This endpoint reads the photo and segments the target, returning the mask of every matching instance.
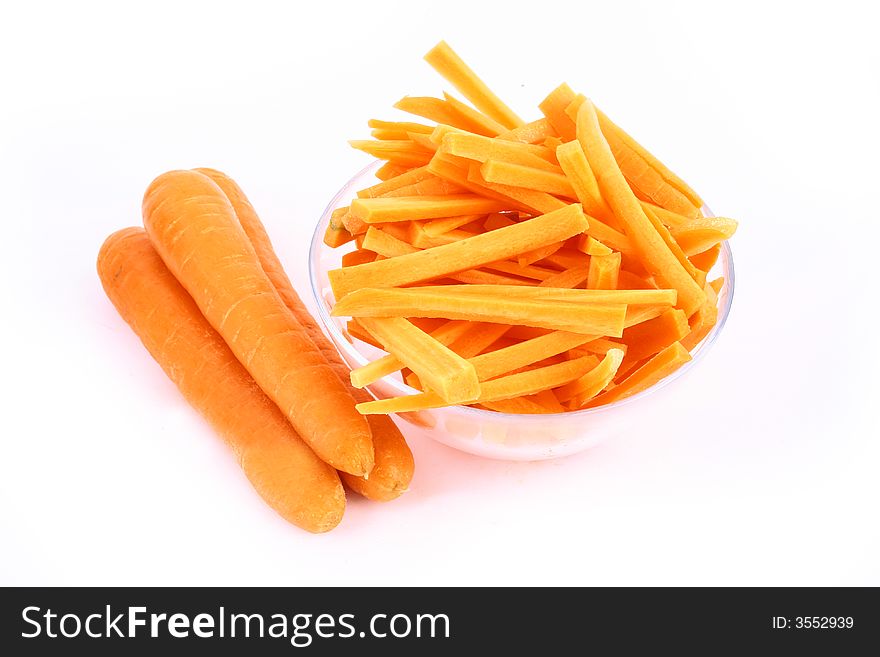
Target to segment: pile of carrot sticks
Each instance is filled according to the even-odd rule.
[[[340,522],[346,505],[343,485],[367,498],[384,501],[398,497],[408,486],[413,473],[413,456],[398,429],[387,416],[364,417],[355,410],[356,403],[371,401],[371,395],[349,384],[349,370],[306,309],[283,270],[254,208],[234,181],[216,170],[200,169],[167,172],[152,182],[143,199],[143,228],[126,228],[111,235],[101,248],[96,266],[107,296],[176,386],[234,450],[247,477],[263,499],[285,519],[311,532],[329,531]]]
[[[444,92],[443,97],[405,97],[394,106],[429,122],[369,120],[373,139],[350,142],[356,148],[386,162],[375,172],[380,182],[357,192],[357,198],[333,212],[324,237],[327,246],[347,249],[340,268],[330,271],[335,316],[348,317],[348,335],[386,351],[387,355],[351,372],[351,383],[359,389],[398,372],[414,394],[358,403],[357,410],[368,415],[409,412],[458,404],[507,413],[557,413],[593,408],[630,397],[652,386],[682,366],[716,323],[723,278],[708,279],[724,241],[736,232],[736,220],[704,216],[700,196],[586,98],[562,83],[540,103],[541,118],[525,123],[443,41],[427,53],[425,60],[472,104]]]

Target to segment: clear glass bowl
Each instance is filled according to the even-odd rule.
[[[509,414],[458,406],[399,414],[410,426],[406,435],[420,434],[466,452],[490,458],[509,460],[543,460],[569,455],[589,448],[606,439],[626,432],[636,416],[650,404],[662,404],[665,395],[674,394],[674,382],[693,368],[702,358],[720,334],[730,310],[734,287],[734,267],[730,246],[724,242],[719,259],[710,274],[710,280],[722,275],[725,281],[719,295],[719,318],[712,330],[693,352],[693,359],[672,374],[650,388],[629,398],[602,407],[567,413],[531,415]],[[334,196],[318,222],[311,244],[309,258],[310,279],[320,321],[345,362],[352,368],[360,367],[385,353],[358,340],[353,341],[346,331],[345,318],[331,317],[330,313],[334,300],[327,274],[329,270],[341,267],[341,256],[354,248],[353,242],[333,250],[322,242],[333,209],[349,204],[358,190],[376,183],[373,174],[382,162],[375,162],[359,172]],[[407,386],[396,373],[369,385],[369,391],[378,399],[419,392]],[[711,216],[707,208],[703,208],[704,214]]]

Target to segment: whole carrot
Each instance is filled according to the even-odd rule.
[[[164,262],[193,298],[207,320],[223,338],[257,383],[280,408],[303,438],[321,459],[338,469],[356,475],[368,474],[375,463],[369,425],[355,410],[355,401],[278,294],[265,272],[226,195],[209,177],[195,171],[171,171],[158,177],[148,188],[143,201],[143,219],[150,240]]]
[[[330,341],[326,337],[295,291],[274,250],[268,235],[253,206],[235,181],[223,173],[209,168],[198,168],[197,171],[211,178],[224,192],[231,202],[241,225],[254,247],[263,269],[286,305],[306,331],[313,342],[357,402],[366,402],[372,400],[368,392],[350,386],[349,370]],[[412,478],[414,467],[413,456],[400,431],[387,415],[369,415],[367,419],[371,428],[375,457],[375,462],[368,478],[341,473],[343,482],[353,490],[370,499],[384,501],[396,498],[406,490]]]
[[[142,228],[126,228],[115,233],[106,240],[99,253],[97,267],[104,289],[124,320],[129,324],[155,359],[193,407],[200,412],[235,452],[245,473],[261,497],[286,520],[311,532],[324,532],[336,526],[343,515],[345,499],[340,480],[333,468],[320,460],[300,438],[280,410],[262,391],[202,315],[196,305],[159,258]]]

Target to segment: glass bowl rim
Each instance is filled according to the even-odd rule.
[[[629,405],[660,390],[690,371],[716,341],[728,318],[732,304],[735,286],[735,272],[732,251],[727,240],[721,243],[719,258],[722,266],[724,282],[719,298],[720,303],[718,319],[709,333],[691,353],[692,359],[658,382],[636,394],[603,406],[560,413],[532,414],[512,414],[457,405],[439,408],[434,411],[456,412],[475,419],[515,419],[521,422],[545,423],[551,418],[564,417],[568,419],[591,416]],[[361,169],[335,194],[325,208],[317,224],[311,240],[308,258],[310,286],[322,327],[329,332],[336,350],[344,349],[348,358],[344,358],[348,367],[352,361],[361,366],[366,365],[370,360],[356,348],[336,325],[329,313],[319,288],[318,277],[319,252],[327,246],[323,243],[324,234],[333,210],[339,206],[339,202],[356,191],[355,187],[363,177],[376,171],[384,162],[377,159]],[[379,380],[401,395],[415,394],[419,391],[388,375]],[[714,216],[706,205],[701,210],[706,217]]]

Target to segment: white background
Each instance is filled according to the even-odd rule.
[[[0,584],[798,584],[880,584],[877,276],[880,72],[876,24],[864,3],[503,2],[372,2],[336,3],[22,3],[0,10],[0,220],[2,224],[2,452],[0,456]],[[586,453],[551,463],[504,463],[464,455],[439,444],[413,440],[418,475],[404,498],[384,506],[352,497],[343,523],[329,535],[311,536],[277,518],[253,493],[228,451],[179,395],[104,298],[93,266],[98,247],[110,231],[140,222],[140,197],[152,178],[167,169],[212,165],[237,178],[260,212],[293,279],[307,297],[306,244],[325,202],[367,158],[349,148],[345,140],[367,136],[366,119],[394,117],[389,105],[405,94],[437,94],[448,87],[420,58],[443,37],[524,117],[536,118],[538,101],[563,79],[589,96],[699,190],[716,212],[742,221],[733,245],[739,280],[732,315],[716,347],[677,385],[677,394],[662,414],[639,418],[638,430]]]

